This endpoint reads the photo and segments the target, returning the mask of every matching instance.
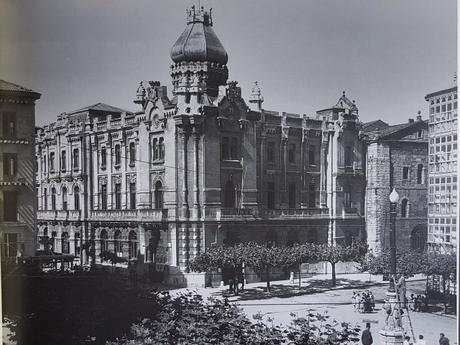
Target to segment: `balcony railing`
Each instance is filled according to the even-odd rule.
[[[133,210],[95,210],[91,211],[91,219],[95,220],[106,221],[122,221],[126,220],[139,221],[162,221],[167,219],[168,211],[167,209],[135,209]]]
[[[252,219],[254,220],[259,219],[295,219],[318,218],[327,217],[329,214],[329,209],[325,208],[316,208],[294,209],[272,209],[244,208],[221,208],[218,207],[214,208],[207,208],[205,212],[205,219],[212,219],[230,221],[228,220],[235,221],[242,220],[246,221]]]
[[[292,219],[305,218],[320,217],[329,216],[329,209],[325,208],[306,208],[304,209],[276,209],[272,210],[268,209],[264,209],[259,211],[259,215],[261,218],[278,219],[276,218],[285,219]]]
[[[221,216],[250,216],[254,215],[254,210],[251,208],[222,208],[221,211]]]
[[[41,220],[80,220],[81,215],[81,211],[79,210],[39,210],[37,213],[37,218]]]

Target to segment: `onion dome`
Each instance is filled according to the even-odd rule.
[[[187,10],[187,26],[171,49],[171,58],[175,63],[192,61],[213,62],[225,65],[228,60],[228,56],[223,46],[212,28],[212,18],[211,13],[212,9],[207,13],[202,6],[200,10],[196,10],[193,5],[190,10]]]

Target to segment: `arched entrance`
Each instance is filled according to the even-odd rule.
[[[411,248],[411,249],[423,251],[425,248],[427,240],[427,230],[426,226],[422,225],[418,225],[412,230],[410,238]]]

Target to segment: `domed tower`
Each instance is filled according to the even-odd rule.
[[[218,94],[218,89],[220,85],[225,85],[228,77],[228,70],[226,64],[228,60],[228,56],[222,44],[214,32],[211,10],[205,11],[202,6],[198,11],[193,5],[187,12],[187,26],[171,49],[171,57],[174,63],[171,67],[171,74],[173,86],[173,92],[177,97],[177,114],[199,114],[201,105],[212,105]]]

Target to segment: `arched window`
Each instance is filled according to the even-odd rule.
[[[54,231],[51,233],[51,237],[49,245],[51,253],[52,252],[56,251],[55,250],[55,243],[57,235],[56,231]]]
[[[76,210],[80,210],[80,199],[79,188],[77,185],[74,189],[74,209]]]
[[[51,200],[51,204],[52,210],[56,210],[56,190],[53,186],[52,191]]]
[[[164,160],[165,150],[164,143],[164,139],[162,136],[159,140],[159,158],[160,160]]]
[[[419,164],[417,167],[417,184],[423,184],[423,164]]]
[[[69,240],[69,236],[67,232],[63,232],[61,238],[61,245],[62,253],[65,254],[69,254],[70,252]]]
[[[235,189],[234,185],[232,181],[227,181],[225,185],[224,194],[224,207],[227,208],[234,208],[236,207],[235,200],[236,195],[235,194]]]
[[[138,245],[137,240],[137,236],[135,231],[130,231],[128,238],[129,242],[129,258],[136,258],[137,256],[137,251]]]
[[[114,236],[114,249],[115,253],[119,256],[121,256],[122,249],[121,236],[121,232],[120,230],[116,230]]]
[[[100,248],[101,253],[109,251],[108,250],[108,234],[106,230],[102,230],[100,233],[100,244],[101,250]]]
[[[408,199],[403,199],[401,202],[401,217],[404,218],[408,217],[409,215],[409,206]]]
[[[418,225],[412,230],[410,239],[411,243],[411,249],[422,251],[424,250],[426,245],[427,239],[427,231],[426,227],[419,225]]]
[[[63,210],[67,210],[68,209],[67,198],[67,188],[65,187],[63,187],[62,192],[62,208]]]
[[[159,181],[157,181],[155,185],[154,195],[155,209],[162,209],[163,207],[163,190],[162,183]]]

